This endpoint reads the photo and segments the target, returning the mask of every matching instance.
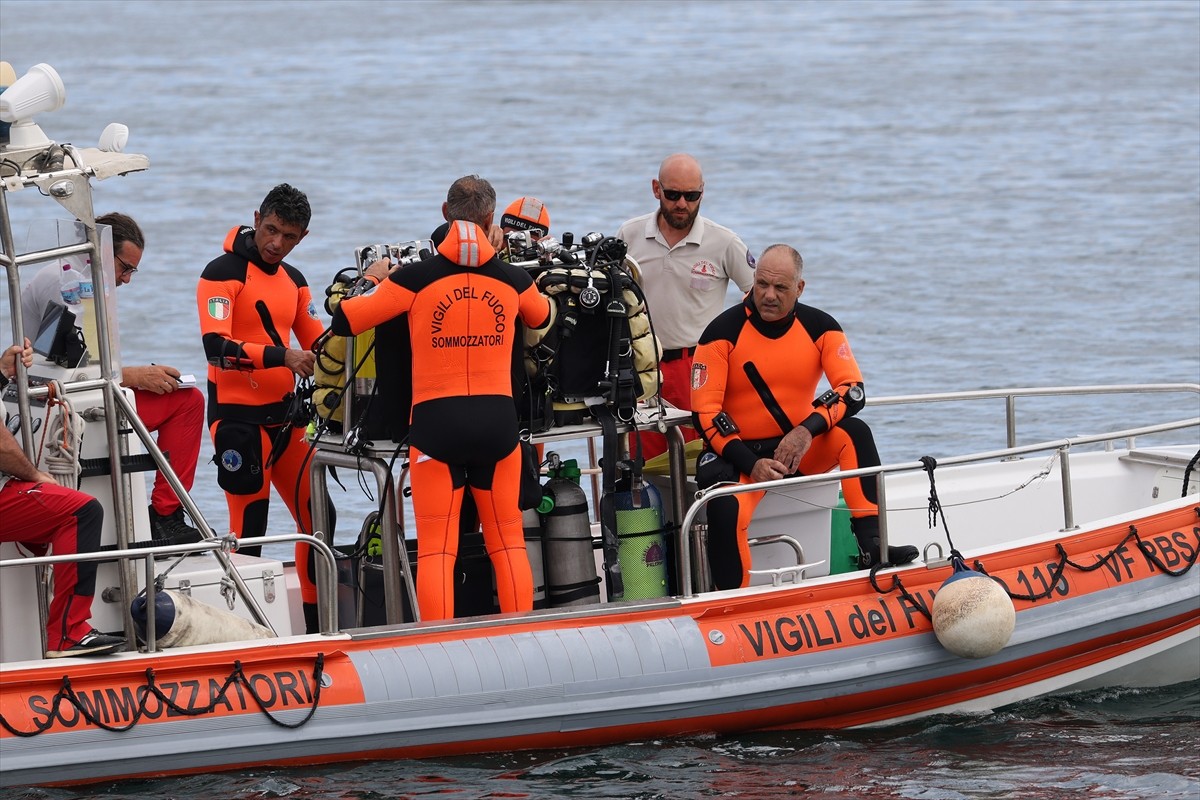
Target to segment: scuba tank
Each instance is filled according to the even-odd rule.
[[[533,609],[543,609],[548,607],[546,587],[546,573],[543,555],[543,534],[541,516],[539,512],[543,509],[548,513],[553,507],[553,500],[548,497],[543,497],[543,503],[537,508],[523,510],[522,515],[526,551],[530,562],[533,580]]]
[[[668,593],[668,551],[664,531],[663,500],[657,488],[648,483],[635,490],[620,491],[614,494],[615,522],[619,545],[618,556],[624,583],[624,599],[629,600],[666,597]]]
[[[319,338],[315,348],[313,404],[328,430],[338,433],[355,429],[355,439],[375,440],[391,438],[401,442],[406,434],[411,392],[407,377],[410,367],[407,326],[402,316],[353,337],[328,335]],[[342,299],[357,290],[360,278],[354,267],[339,270],[326,290],[325,310],[332,316]],[[345,402],[347,371],[353,375],[351,404]],[[351,405],[352,420],[345,420],[345,407]],[[382,369],[377,369],[377,361],[382,361]]]
[[[561,463],[556,454],[550,454],[548,473],[551,477],[543,489],[554,505],[544,514],[543,551],[548,602],[551,607],[560,607],[598,603],[600,578],[597,574],[592,541],[586,494],[579,484],[580,471],[574,458]]]
[[[353,354],[357,362],[348,366],[354,377],[353,396],[353,412],[355,419],[348,424],[345,418],[345,387],[350,337],[325,336],[317,341],[313,378],[315,386],[313,400],[316,411],[331,431],[339,432],[358,423],[365,410],[369,408],[370,400],[375,391],[375,360],[373,356],[374,330],[369,330],[354,338]],[[338,272],[330,286],[326,287],[325,310],[332,315],[344,297],[354,289],[359,277],[352,267]],[[367,438],[379,438],[368,434]]]

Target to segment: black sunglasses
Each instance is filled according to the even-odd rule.
[[[664,197],[669,201],[674,202],[678,201],[681,197],[688,202],[695,202],[699,200],[703,194],[703,190],[684,191],[662,188],[661,190]]]

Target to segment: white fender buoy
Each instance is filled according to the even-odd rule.
[[[205,604],[175,590],[157,591],[155,599],[156,645],[164,648],[217,643],[252,639],[273,638],[272,632],[267,628],[222,609]],[[145,638],[146,608],[145,593],[138,596],[131,605],[131,615],[136,625],[139,638]]]
[[[997,581],[977,571],[969,569],[960,558],[952,558],[954,572],[942,585],[935,595],[932,611],[932,625],[937,639],[947,651],[964,658],[984,658],[998,653],[1008,642],[1015,627],[1015,608],[1011,599]]]

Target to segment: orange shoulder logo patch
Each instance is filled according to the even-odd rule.
[[[691,386],[694,390],[703,387],[707,381],[708,373],[706,365],[695,361],[692,366],[691,375]]]
[[[837,357],[843,360],[851,360],[852,358],[851,352],[847,342],[842,342],[837,349]]]

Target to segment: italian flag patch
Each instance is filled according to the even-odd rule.
[[[215,320],[223,320],[229,317],[230,309],[230,302],[228,298],[220,297],[210,297],[207,301],[208,315]]]

